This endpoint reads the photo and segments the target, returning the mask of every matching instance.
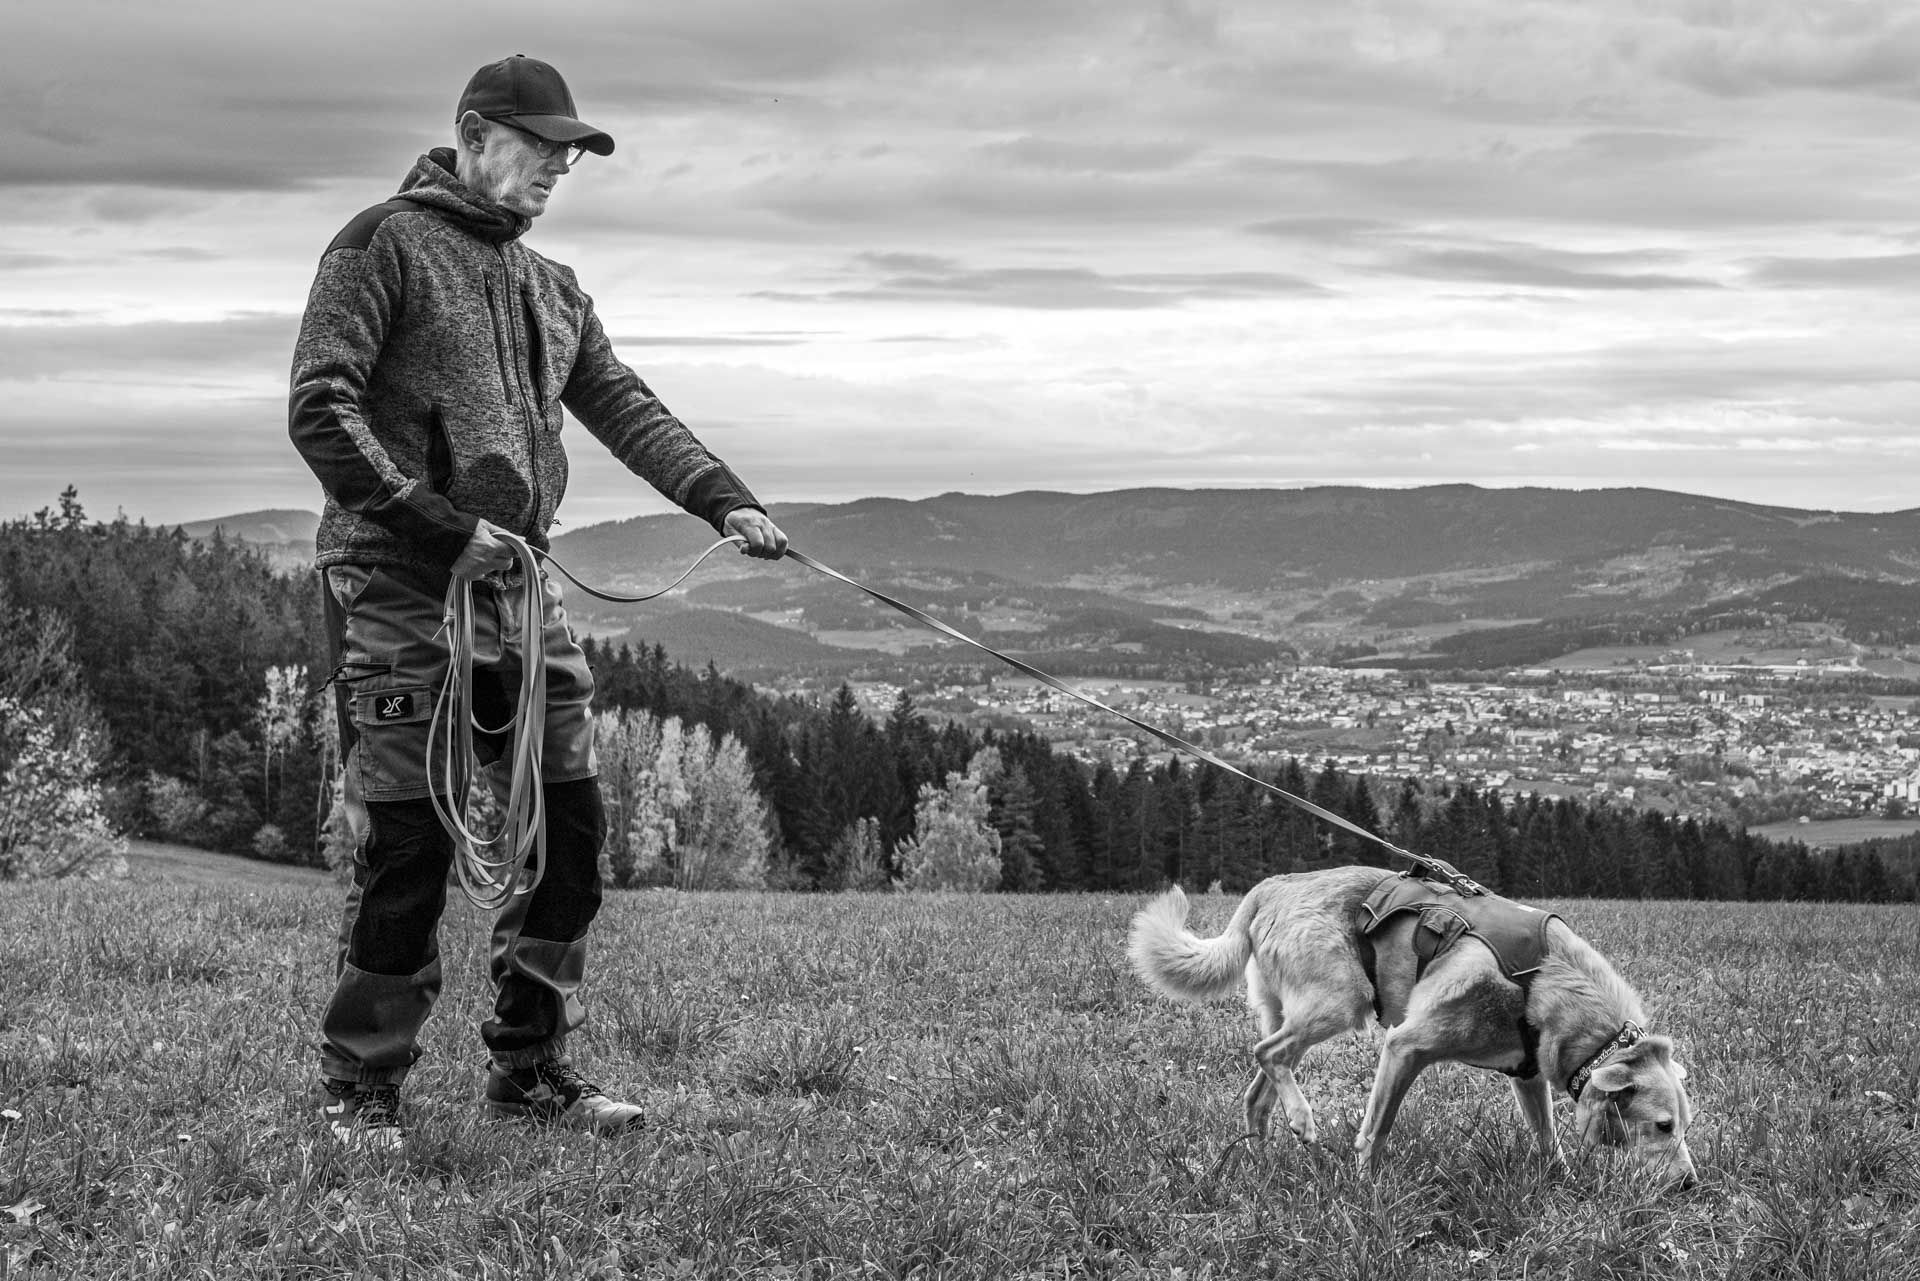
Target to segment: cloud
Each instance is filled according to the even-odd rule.
[[[1663,59],[1665,70],[1677,79],[1710,94],[1740,98],[1802,89],[1920,99],[1920,22],[1912,18],[1908,6],[1869,2],[1834,7],[1774,5],[1771,12],[1745,13],[1738,23],[1696,25],[1687,40]]]
[[[610,340],[616,348],[624,346],[649,347],[773,347],[800,345],[814,340],[813,336],[805,335],[688,335],[657,334],[653,335],[611,335]]]
[[[1718,288],[1717,282],[1702,277],[1643,271],[1617,271],[1604,268],[1641,262],[1655,255],[1644,253],[1587,253],[1531,247],[1514,249],[1474,248],[1439,248],[1399,254],[1388,259],[1381,270],[1433,280],[1495,283],[1546,289],[1602,290],[1648,290]]]
[[[59,404],[14,412],[5,431],[6,468],[0,470],[0,512],[26,512],[46,504],[68,484],[77,486],[91,516],[106,517],[118,510],[137,520],[178,521],[271,505],[318,509],[319,486],[286,439],[284,397],[198,397],[188,406],[129,403],[112,396],[74,396]]]
[[[1920,253],[1908,254],[1818,258],[1775,258],[1759,260],[1752,264],[1750,275],[1752,282],[1763,287],[1799,288],[1886,289],[1909,290],[1920,281]]]
[[[833,289],[814,295],[772,292],[760,296],[787,301],[957,302],[974,305],[1046,310],[1131,309],[1173,307],[1200,300],[1310,295],[1324,292],[1316,283],[1283,273],[1254,271],[1126,273],[1103,273],[1080,267],[1017,267],[969,268],[935,255],[893,253],[860,255],[852,270],[876,269],[883,273],[870,284],[852,289]]]
[[[1385,219],[1305,214],[1256,222],[1244,227],[1247,233],[1258,236],[1315,243],[1345,244],[1402,232],[1407,225]]]
[[[1655,483],[1684,490],[1726,481],[1715,469],[1733,465],[1714,451],[1748,451],[1763,439],[1769,454],[1822,452],[1817,467],[1835,484],[1848,467],[1880,466],[1914,448],[1911,407],[1919,377],[1893,342],[1839,356],[1821,341],[1779,340],[1728,344],[1703,340],[1634,341],[1570,352],[1499,353],[1469,365],[1382,367],[1365,383],[1307,388],[1285,414],[1314,439],[1343,442],[1338,453],[1360,451],[1362,439],[1374,439],[1383,459],[1422,451],[1472,477],[1523,447],[1546,449],[1568,467],[1586,466],[1605,453],[1693,451],[1689,460],[1663,471]]]
[[[241,315],[213,321],[153,321],[119,324],[93,322],[8,325],[0,342],[0,379],[46,379],[81,374],[92,380],[163,368],[188,373],[219,370],[251,372],[271,369],[282,379],[290,364],[299,318],[285,313]]]
[[[281,383],[316,254],[350,214],[387,196],[417,152],[443,141],[460,83],[479,64],[520,48],[565,70],[585,118],[616,134],[620,150],[569,177],[532,243],[580,269],[607,326],[689,421],[708,421],[758,486],[821,496],[945,488],[1367,480],[1617,477],[1655,457],[1675,484],[1840,485],[1910,472],[1896,429],[1920,411],[1896,338],[1914,329],[1911,151],[1920,50],[1906,0],[1605,5],[1583,0],[1308,0],[1282,6],[1245,0],[726,0],[670,7],[567,0],[538,14],[505,0],[399,5],[342,0],[292,38],[283,6],[174,7],[68,0],[14,26],[0,108],[17,132],[0,175],[1,388],[9,397],[7,466],[82,467],[186,487],[228,432],[246,435],[242,481],[310,489],[285,453]],[[636,501],[636,485],[610,461],[575,473],[582,505]],[[1848,443],[1783,464],[1789,440]]]
[[[981,150],[982,157],[992,162],[1040,170],[1103,173],[1136,173],[1175,170],[1202,152],[1198,141],[1067,140],[1028,136],[1007,142],[991,144]]]

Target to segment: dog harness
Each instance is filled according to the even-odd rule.
[[[1522,988],[1523,1008],[1533,975],[1541,966],[1547,949],[1546,926],[1558,915],[1488,893],[1464,895],[1449,886],[1427,881],[1411,872],[1386,876],[1361,904],[1357,924],[1357,941],[1365,974],[1373,988],[1376,1019],[1383,1015],[1376,974],[1375,935],[1397,916],[1416,912],[1419,919],[1410,939],[1416,957],[1415,980],[1416,984],[1434,959],[1449,950],[1464,935],[1470,934],[1490,948],[1503,974]],[[1537,1077],[1539,1032],[1522,1014],[1519,1024],[1524,1057],[1517,1067],[1496,1069],[1521,1080]]]

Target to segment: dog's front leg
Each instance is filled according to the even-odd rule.
[[[1368,1103],[1355,1143],[1359,1165],[1363,1172],[1371,1173],[1374,1167],[1376,1148],[1390,1130],[1405,1093],[1418,1073],[1436,1058],[1421,1047],[1417,1034],[1409,1037],[1410,1025],[1403,1025],[1388,1034],[1382,1049]]]
[[[1553,1124],[1551,1091],[1546,1078],[1542,1074],[1527,1079],[1509,1078],[1517,1105],[1524,1119],[1534,1134],[1542,1154],[1552,1164],[1563,1164],[1564,1156]]]

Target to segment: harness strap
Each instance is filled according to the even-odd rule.
[[[1517,1027],[1522,1046],[1523,1057],[1520,1063],[1511,1069],[1496,1069],[1518,1080],[1532,1080],[1540,1075],[1539,1057],[1540,1029],[1526,1017],[1526,1006],[1529,999],[1534,972],[1530,971],[1513,978],[1521,990],[1521,1014],[1517,1021]]]
[[[1377,1020],[1382,1019],[1384,1012],[1377,977],[1377,949],[1371,935],[1363,931],[1353,936],[1363,971],[1373,992],[1372,1005]],[[1421,980],[1432,960],[1447,948],[1428,933],[1415,929],[1413,949],[1415,959],[1415,985]]]
[[[1377,978],[1377,953],[1371,935],[1362,930],[1354,934],[1354,940],[1363,972],[1372,992],[1371,1005],[1377,1022],[1384,1022],[1384,1011]]]

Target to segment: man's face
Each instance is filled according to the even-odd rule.
[[[544,212],[553,188],[570,169],[567,146],[555,146],[502,121],[485,121],[487,132],[482,151],[477,154],[471,187],[512,212],[533,219]],[[543,156],[542,150],[550,150],[552,154]]]

